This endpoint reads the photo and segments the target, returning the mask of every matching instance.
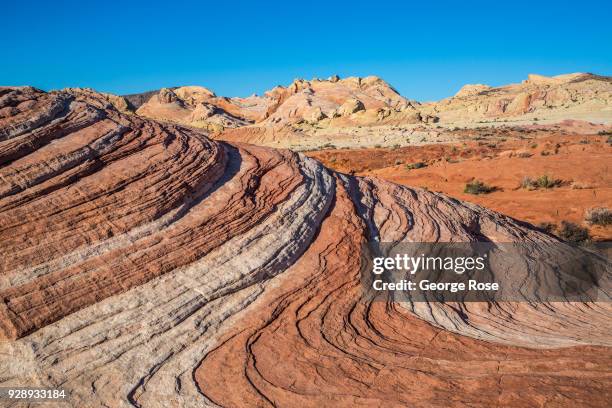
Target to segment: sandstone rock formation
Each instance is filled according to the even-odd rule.
[[[341,79],[337,76],[332,76],[328,80],[314,79],[309,81],[300,79],[296,80],[287,87],[278,86],[265,93],[264,97],[268,100],[268,109],[264,119],[246,127],[228,129],[218,136],[221,140],[240,141],[278,147],[292,147],[299,150],[298,143],[307,143],[316,146],[344,137],[350,139],[349,133],[356,129],[377,127],[381,129],[402,124],[418,124],[433,123],[436,119],[431,115],[421,115],[418,109],[418,103],[404,98],[388,84],[380,78],[373,76],[363,78],[351,77]],[[321,136],[316,133],[321,128],[332,137]]]
[[[211,91],[206,88],[198,86],[187,86],[178,88],[163,88],[158,93],[154,93],[147,102],[139,106],[135,113],[141,116],[165,121],[178,123],[206,129],[210,131],[221,131],[226,128],[233,128],[247,125],[265,114],[266,103],[265,99],[256,97],[242,98],[230,98],[218,97]]]
[[[348,116],[361,111],[371,110],[375,112],[382,108],[400,108],[410,106],[410,102],[401,96],[390,86],[380,78],[373,76],[363,78],[353,77],[341,79],[337,75],[326,80],[314,79],[310,81],[299,79],[287,87],[278,86],[265,94],[272,102],[269,109],[269,116],[263,124],[290,124],[306,119],[305,115],[311,107],[319,108],[327,118],[333,118],[337,116]]]
[[[466,84],[453,96],[458,97],[464,97],[473,95],[477,95],[489,90],[493,88],[487,85],[479,84]]]
[[[118,110],[123,113],[132,113],[133,111],[130,106],[129,102],[126,98],[112,94],[106,93],[100,93],[96,92],[97,94],[111,104]],[[69,92],[74,95],[88,95],[95,91],[90,88],[67,88],[65,91]]]
[[[298,79],[287,87],[278,86],[267,92],[263,97],[253,96],[246,98],[232,98],[218,97],[211,91],[203,87],[192,86],[168,89],[164,89],[152,94],[147,102],[139,105],[137,113],[150,118],[174,121],[180,123],[197,126],[183,110],[192,110],[202,102],[215,106],[220,110],[241,120],[276,126],[291,124],[304,120],[317,121],[338,116],[348,116],[359,111],[370,110],[374,112],[382,108],[392,108],[399,111],[405,109],[413,108],[412,103],[399,95],[394,89],[378,77],[352,77],[341,79],[336,75],[326,80],[314,79],[310,81]],[[141,100],[132,94],[129,99],[137,103]],[[241,122],[235,122],[232,127],[243,126]],[[179,104],[178,108],[168,104]],[[371,115],[375,120],[377,115]]]
[[[599,124],[612,123],[612,80],[608,77],[586,74],[572,74],[549,77],[531,74],[523,83],[496,87],[480,84],[464,86],[452,97],[436,102],[422,104],[405,98],[380,78],[374,76],[339,78],[336,74],[327,79],[295,80],[288,87],[278,86],[260,96],[253,95],[247,98],[230,98],[217,96],[210,90],[197,86],[163,89],[158,92],[126,96],[130,108],[138,106],[136,113],[146,117],[202,128],[214,132],[214,137],[224,140],[290,148],[297,150],[317,149],[328,144],[345,147],[414,144],[407,136],[413,135],[416,140],[429,140],[429,132],[439,133],[459,127],[494,126],[511,123],[520,126],[531,126],[534,122],[551,125],[571,120]]]
[[[485,121],[490,122],[501,120],[531,120],[535,119],[556,122],[566,119],[581,119],[590,121],[611,123],[612,119],[612,82],[611,78],[588,74],[578,73],[551,77],[531,74],[523,83],[496,87],[481,85],[465,85],[455,96],[434,103],[424,104],[421,108],[423,112],[439,116],[442,123],[455,124],[465,124]]]
[[[347,100],[339,107],[338,112],[341,116],[348,116],[360,111],[365,111],[365,106],[361,101],[357,99],[352,98]]]
[[[492,211],[420,189],[404,187],[374,179],[351,177],[330,171],[316,161],[295,152],[210,140],[201,131],[123,114],[98,93],[71,90],[48,93],[28,88],[0,88],[0,337],[0,386],[63,387],[71,393],[67,406],[81,407],[308,406],[542,406],[606,406],[609,402],[612,332],[610,303],[399,303],[391,294],[375,301],[364,293],[359,280],[360,254],[366,241],[531,242],[535,247],[556,241],[552,237]],[[156,104],[192,105],[187,91],[164,92]],[[537,283],[526,268],[525,282]],[[197,89],[197,103],[210,103],[198,98],[206,93]]]

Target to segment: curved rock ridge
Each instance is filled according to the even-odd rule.
[[[367,240],[418,242],[529,242],[536,246],[556,242],[554,238],[500,214],[432,192],[332,172],[316,161],[295,152],[209,140],[203,132],[122,113],[102,95],[86,90],[67,90],[48,93],[28,87],[0,89],[0,337],[0,386],[63,387],[70,391],[69,407],[316,406],[589,406],[604,407],[609,401],[612,335],[609,303],[401,303],[389,295],[375,301],[364,292],[359,279],[360,253]]]

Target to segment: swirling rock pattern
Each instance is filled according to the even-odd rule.
[[[391,298],[376,302],[364,296],[359,280],[359,253],[366,240],[401,241],[473,241],[483,237],[493,241],[547,243],[554,239],[491,211],[438,194],[371,179],[350,177],[330,171],[317,162],[290,151],[212,141],[197,131],[121,113],[104,97],[91,91],[71,90],[47,93],[27,88],[0,88],[0,337],[0,386],[64,387],[72,393],[65,405],[80,407],[258,406],[606,406],[610,400],[612,327],[609,303],[399,304]]]

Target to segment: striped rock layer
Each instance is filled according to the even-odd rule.
[[[607,406],[611,398],[612,336],[609,303],[399,303],[392,296],[375,301],[364,293],[359,277],[360,252],[368,240],[419,242],[526,242],[544,246],[555,239],[500,214],[438,194],[371,179],[345,176],[297,153],[242,144],[214,142],[198,131],[120,113],[103,97],[91,91],[73,90],[46,93],[26,87],[0,90],[0,386],[63,387],[71,393],[64,405],[77,407],[340,406],[488,407],[493,406]]]

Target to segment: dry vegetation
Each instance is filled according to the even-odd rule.
[[[566,133],[507,127],[492,129],[457,129],[456,135],[458,143],[367,149],[313,151],[306,154],[341,172],[380,177],[402,184],[421,187],[445,193],[457,198],[471,201],[539,226],[550,232],[571,231],[571,227],[563,227],[565,221],[587,229],[593,240],[612,240],[609,208],[612,201],[612,178],[608,167],[612,157],[612,146],[608,142],[608,134],[568,135]]]

